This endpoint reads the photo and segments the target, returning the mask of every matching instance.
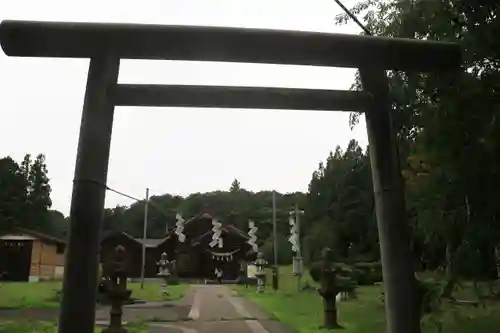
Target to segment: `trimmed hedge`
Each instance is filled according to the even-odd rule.
[[[336,286],[337,292],[343,292],[354,293],[357,286],[357,282],[355,277],[354,270],[352,267],[343,263],[334,263],[333,265],[336,275]],[[310,275],[314,282],[319,283],[320,279],[321,263],[317,262],[312,264],[309,271]]]
[[[359,262],[354,264],[355,277],[358,285],[372,285],[378,282],[382,282],[382,273],[381,266],[380,262]]]
[[[416,297],[417,297],[416,301],[421,309],[421,316],[432,313],[439,308],[442,298],[446,297],[444,293],[448,287],[449,283],[450,282],[446,281],[429,278],[427,279],[415,279]],[[384,303],[385,299],[385,295],[382,290],[380,297],[381,302]]]
[[[362,262],[354,263],[350,265],[343,262],[337,262],[333,264],[336,274],[337,289],[343,292],[354,293],[358,285],[372,285],[382,281],[382,274],[380,262]],[[309,273],[314,282],[320,282],[320,274],[321,262],[317,262],[312,264]]]

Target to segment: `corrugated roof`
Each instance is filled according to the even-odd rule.
[[[26,234],[34,237],[48,242],[52,242],[58,244],[66,244],[66,241],[63,240],[50,235],[33,230],[17,227],[15,227],[12,231],[17,232],[22,234]]]

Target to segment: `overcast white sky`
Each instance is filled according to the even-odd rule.
[[[110,187],[137,197],[144,196],[145,188],[150,186],[152,194],[173,193],[182,195],[228,188],[235,177],[249,190],[274,189],[283,192],[306,190],[313,171],[336,145],[346,146],[351,137],[357,139],[364,147],[367,143],[364,121],[351,132],[348,123],[348,113],[331,112],[168,108],[116,108],[108,180]],[[89,60],[8,58],[0,51],[0,156],[10,155],[19,162],[26,153],[45,153],[52,187],[53,208],[68,214],[69,210],[82,105]],[[139,1],[119,0],[0,0],[0,19],[13,19],[55,21],[79,21],[230,26],[349,33],[356,34],[360,30],[354,25],[334,26],[334,16],[341,12],[333,0],[143,0]],[[159,83],[266,86],[337,89],[348,89],[353,82],[354,70],[315,67],[156,61],[122,61],[119,82],[124,83]],[[132,200],[107,192],[106,207],[113,207],[118,204],[130,205]],[[344,0],[348,7],[357,0]]]

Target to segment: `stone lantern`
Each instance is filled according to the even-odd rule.
[[[168,257],[167,253],[163,252],[160,257],[160,259],[157,263],[158,269],[159,267],[159,271],[157,275],[164,279],[163,287],[164,287],[163,293],[168,295],[168,289],[167,291],[168,281],[169,277],[170,279],[171,273],[169,267],[171,263],[168,259]]]
[[[111,301],[110,318],[109,326],[101,332],[105,333],[127,333],[127,330],[122,326],[123,304],[125,300],[130,299],[131,291],[127,289],[127,278],[126,265],[125,248],[122,246],[116,246],[113,260],[107,264],[109,274],[108,287],[106,291],[108,299]]]
[[[339,291],[339,287],[337,284],[337,278],[335,269],[333,263],[333,251],[329,248],[324,248],[322,251],[322,258],[319,270],[319,280],[320,286],[318,290],[319,295],[323,298],[324,314],[324,321],[323,328],[328,329],[338,328],[341,326],[338,324],[336,302],[336,296]]]
[[[298,276],[302,276],[303,272],[303,261],[302,257],[298,256],[294,256],[293,258],[292,273],[293,275]]]
[[[257,259],[253,262],[256,267],[256,271],[255,275],[257,279],[257,292],[262,293],[264,290],[264,279],[266,274],[265,269],[267,262],[264,258],[264,254],[262,252],[258,252],[257,255]]]

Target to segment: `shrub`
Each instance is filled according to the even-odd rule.
[[[447,281],[443,281],[430,278],[421,280],[417,279],[415,280],[416,296],[416,300],[417,304],[421,309],[421,316],[435,312],[439,310],[443,296],[443,292],[448,284]],[[384,304],[385,298],[384,293],[382,290],[380,299]]]
[[[372,285],[378,282],[381,282],[382,280],[381,264],[378,262],[360,262],[355,264],[354,265],[354,276],[359,286],[360,285]]]
[[[353,295],[357,286],[357,282],[355,276],[355,270],[351,267],[343,263],[334,263],[333,265],[336,275],[336,279],[335,283],[338,290],[337,292],[347,292]],[[314,282],[319,283],[321,278],[320,274],[321,270],[321,262],[317,262],[312,264],[309,271],[310,275]]]

